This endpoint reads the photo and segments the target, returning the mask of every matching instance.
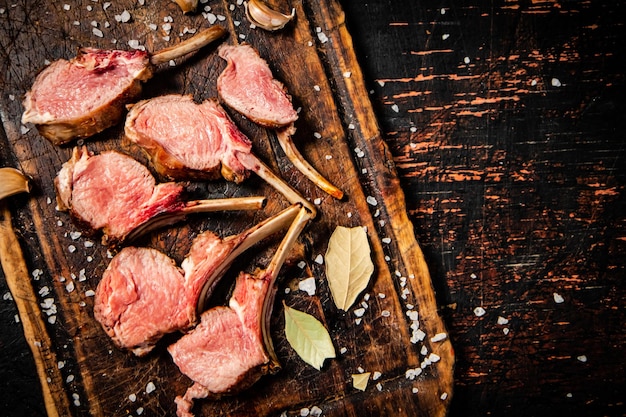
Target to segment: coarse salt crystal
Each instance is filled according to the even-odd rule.
[[[432,351],[428,357],[428,360],[429,358],[430,362],[435,363],[439,361],[441,359],[439,355],[438,355],[433,352]]]
[[[66,379],[66,383],[70,383],[74,381],[75,377],[76,376],[69,374],[71,375],[68,375]]]
[[[373,206],[375,206],[377,205],[377,201],[375,197],[369,196],[367,196],[366,201],[369,204]]]
[[[391,314],[390,311],[386,310],[384,310],[381,312],[381,316],[384,317],[390,317]]]
[[[375,371],[372,375],[372,380],[377,380],[382,376],[381,372],[377,371]]]
[[[355,310],[354,313],[356,317],[361,317],[363,316],[365,312],[365,308],[359,308]]]
[[[75,285],[73,281],[70,281],[67,285],[66,283],[66,288],[65,286],[67,292],[70,293],[75,290]]]
[[[319,85],[315,85],[314,84],[313,89],[318,92],[322,90],[321,89]]]
[[[314,132],[313,135],[316,139],[319,139],[323,136],[318,132]]]
[[[313,202],[314,202],[315,205],[320,205],[322,201],[321,198],[315,198]]]
[[[420,354],[424,356],[428,354],[428,351],[427,346],[423,345],[420,351]]]
[[[470,62],[470,58],[466,56],[464,59],[464,63],[467,64],[471,63]]]
[[[85,296],[90,297],[96,296],[95,295],[95,291],[91,290],[87,290],[85,293]]]
[[[415,321],[417,321],[419,316],[418,312],[414,310],[410,310],[412,311],[407,311],[406,313],[410,320]]]
[[[318,417],[322,415],[323,411],[318,406],[314,406],[311,408],[310,415],[313,417]]]
[[[509,320],[501,316],[500,315],[497,319],[497,324],[502,325],[504,325],[509,323]]]
[[[557,78],[552,78],[551,81],[551,85],[555,87],[559,87],[562,86],[562,85],[559,79]]]
[[[318,38],[321,43],[326,43],[328,40],[328,38],[325,33],[321,32],[318,32],[317,35]]]
[[[81,237],[82,233],[77,231],[72,231],[74,232],[70,232],[70,237],[72,240],[76,240]]]
[[[341,354],[345,354],[347,352],[347,348],[346,347],[342,347],[340,350],[340,351]]]
[[[149,382],[146,386],[146,393],[149,394],[155,391],[156,389],[155,384],[153,382]]]
[[[306,417],[309,416],[310,412],[310,409],[305,407],[303,408],[301,408],[300,411],[299,415],[302,417]]]
[[[508,335],[510,330],[508,330],[510,329],[506,327],[502,329],[502,330],[504,334],[504,335]]]
[[[320,254],[318,254],[316,258],[315,257],[314,262],[321,265],[322,263],[323,265],[323,256]]]
[[[559,294],[555,292],[556,293],[553,293],[554,302],[558,304],[562,303],[564,302],[564,298]]]
[[[376,387],[378,391],[382,391],[383,387],[381,383],[380,382],[376,384]]]
[[[440,399],[442,400],[446,400],[448,396],[449,395],[445,392],[441,394]]]
[[[382,243],[388,244],[391,243],[391,238],[387,237],[386,237],[382,239],[381,238]]]
[[[343,72],[343,77],[345,78],[349,78],[351,77],[351,73],[350,71],[347,71]]]
[[[484,308],[479,306],[480,307],[476,307],[473,311],[476,316],[479,317],[483,316],[486,312]]]
[[[355,323],[356,325],[360,325],[362,321],[362,318],[357,318],[356,320],[355,318]]]
[[[142,415],[144,410],[144,408],[142,407],[138,407],[136,411],[137,415]]]
[[[29,132],[30,130],[30,128],[26,126],[22,125],[21,124],[20,130],[21,134],[25,134]]]
[[[64,4],[63,8],[65,11],[69,11],[71,7],[69,4]]]
[[[131,18],[131,17],[130,13],[126,10],[125,10],[121,13],[120,17],[120,21],[124,23],[129,22]]]
[[[103,33],[100,29],[96,28],[94,28],[93,27],[92,32],[95,36],[102,38],[103,37]]]
[[[448,39],[450,35],[446,33],[447,34],[443,34],[442,37],[443,40],[447,40]]]
[[[219,21],[223,21],[227,19],[226,18],[224,15],[219,14],[217,15],[216,16]]]
[[[316,289],[315,277],[310,277],[300,281],[298,285],[299,289],[300,290],[305,292],[309,295],[311,296],[315,295]]]
[[[110,7],[111,3],[112,2],[106,2],[104,3],[103,4],[103,10],[107,10]]]
[[[397,113],[399,112],[399,106],[397,104],[393,104],[391,107],[392,110]]]
[[[446,339],[447,338],[447,334],[442,332],[443,333],[438,333],[430,339],[433,343],[442,341]]]
[[[579,355],[578,357],[577,355],[577,360],[584,363],[587,362],[587,358],[586,355]]]
[[[70,245],[68,246],[68,250],[70,253],[74,253],[76,251],[76,247],[74,245]]]

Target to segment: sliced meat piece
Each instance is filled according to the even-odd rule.
[[[298,116],[291,103],[291,98],[282,84],[274,78],[266,61],[260,57],[257,51],[247,44],[239,45],[222,45],[219,49],[218,54],[227,61],[227,65],[218,78],[217,84],[219,96],[227,105],[258,124],[267,127],[277,129],[277,137],[284,152],[295,167],[321,189],[330,195],[338,199],[343,199],[343,192],[324,177],[301,155],[291,138],[295,133],[295,122]]]
[[[254,48],[246,43],[238,46],[228,45],[223,45],[219,48],[218,55],[227,61],[227,66],[218,78],[217,83],[218,93],[222,100],[232,108],[256,123],[266,127],[275,128],[286,126],[293,123],[298,119],[298,114],[292,107],[291,99],[282,83],[275,79],[266,61],[262,59]]]
[[[299,212],[266,269],[257,271],[253,274],[242,272],[238,277],[228,307],[222,306],[212,308],[202,313],[200,324],[168,348],[174,362],[184,374],[195,382],[183,395],[176,398],[178,417],[193,417],[191,410],[195,399],[234,393],[253,385],[265,373],[278,371],[280,366],[274,352],[269,332],[269,323],[272,311],[276,289],[276,279],[287,255],[311,216],[307,209],[303,208]]]
[[[131,350],[140,357],[151,351],[158,340],[165,334],[190,329],[197,321],[197,315],[220,279],[236,257],[260,241],[288,225],[299,211],[299,206],[295,205],[239,234],[222,239],[210,230],[198,235],[192,243],[189,253],[179,268],[168,256],[154,249],[135,247],[125,247],[112,259],[97,287],[94,299],[94,316],[118,347]]]
[[[62,59],[51,64],[38,75],[30,91],[26,93],[22,118],[22,123],[34,123],[41,134],[55,144],[63,144],[77,138],[87,138],[121,121],[127,104],[132,102],[141,94],[142,83],[153,75],[153,66],[194,51],[224,35],[225,30],[217,25],[183,42],[153,55],[140,51],[100,50],[92,48],[82,48],[76,57],[68,61]]]
[[[237,155],[251,153],[251,144],[248,138],[235,127],[224,111],[215,100],[207,100],[197,105],[191,96],[167,95],[139,102],[132,107],[126,119],[125,130],[126,137],[145,150],[156,170],[163,175],[176,179],[185,178],[215,179],[221,176],[229,180],[241,183],[249,173],[239,160]]]
[[[102,230],[107,237],[114,239],[122,239],[131,231],[149,219],[161,213],[180,211],[185,205],[182,198],[183,187],[175,183],[156,184],[155,180],[146,167],[134,159],[117,151],[107,151],[97,155],[92,155],[84,148],[75,148],[71,159],[64,164],[55,181],[60,209],[68,209],[76,220],[94,230]]]
[[[94,316],[118,346],[130,349],[137,355],[141,356],[151,351],[154,345],[164,334],[189,328],[195,320],[195,305],[188,299],[183,272],[168,256],[154,249],[131,247],[126,247],[115,256],[105,271],[96,291],[94,310]]]
[[[83,226],[92,230],[100,230],[104,233],[103,240],[107,243],[116,244],[138,229],[145,233],[155,225],[160,226],[181,220],[189,213],[204,211],[256,209],[263,205],[265,199],[253,197],[238,199],[200,200],[188,202],[183,201],[183,186],[172,182],[157,184],[154,178],[146,167],[131,157],[116,151],[107,151],[97,155],[90,154],[85,147],[74,149],[71,159],[65,163],[55,179],[58,206],[60,210],[69,210],[73,219]]]
[[[315,207],[271,170],[252,153],[250,141],[237,127],[215,99],[209,99],[199,104],[193,101],[192,96],[167,95],[138,102],[130,109],[125,126],[125,134],[130,141],[140,146],[147,154],[156,170],[161,174],[173,179],[212,179],[220,176],[236,182],[241,182],[247,177],[250,171],[254,172],[281,193],[291,204],[300,203],[315,214]]]

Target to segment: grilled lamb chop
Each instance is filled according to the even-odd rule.
[[[297,169],[328,194],[338,199],[343,198],[343,192],[333,185],[313,168],[300,153],[291,139],[296,130],[294,124],[298,117],[297,113],[293,108],[290,97],[282,83],[275,79],[266,61],[262,59],[254,48],[247,44],[239,45],[222,45],[218,51],[219,56],[227,61],[227,66],[217,79],[217,87],[220,98],[230,107],[259,125],[277,130],[277,137],[285,153]]]
[[[185,202],[183,198],[183,186],[173,182],[157,184],[154,178],[146,167],[131,157],[116,151],[107,151],[94,156],[83,147],[74,149],[72,156],[63,166],[55,179],[55,187],[57,191],[57,203],[60,210],[69,210],[72,218],[80,224],[93,230],[103,230],[103,242],[113,244],[120,242],[129,237],[133,238],[154,228],[181,220],[189,213],[229,210],[257,209],[263,206],[265,198],[249,197],[234,199],[200,200]]]
[[[269,324],[276,292],[276,278],[289,251],[310,218],[310,214],[304,207],[293,222],[268,266],[265,270],[258,270],[253,274],[242,272],[238,277],[228,306],[220,306],[212,308],[202,313],[200,324],[173,344],[167,348],[179,370],[195,382],[184,395],[176,397],[178,417],[193,417],[191,410],[195,399],[234,393],[247,388],[253,384],[263,375],[276,372],[281,368],[274,351],[269,331]]]
[[[192,243],[189,253],[179,268],[168,256],[154,249],[139,247],[126,247],[113,258],[97,287],[94,302],[94,316],[118,347],[131,350],[139,357],[151,351],[156,343],[164,334],[187,330],[196,324],[199,312],[203,310],[205,300],[209,297],[219,280],[236,257],[258,242],[288,225],[298,213],[300,205],[293,205],[280,213],[239,234],[222,239],[209,230],[199,234]]]
[[[221,37],[227,32],[219,26],[214,26],[185,41],[151,55],[142,51],[101,50],[91,48],[80,49],[78,55],[69,61],[62,59],[53,63],[38,75],[30,91],[26,93],[22,118],[22,123],[34,123],[40,134],[56,145],[64,144],[74,139],[89,137],[121,121],[127,104],[132,102],[140,95],[143,82],[151,78],[155,66],[195,51]]]
[[[249,170],[254,172],[285,196],[291,204],[301,203],[315,214],[315,208],[296,191],[279,177],[252,153],[250,140],[239,130],[216,100],[210,99],[198,104],[194,102],[192,96],[167,95],[147,100],[143,100],[132,106],[126,119],[125,130],[126,137],[132,142],[140,146],[147,154],[156,170],[161,174],[173,179],[201,178],[212,179],[222,176],[228,180],[240,182],[247,178]]]

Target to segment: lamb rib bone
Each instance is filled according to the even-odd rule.
[[[300,153],[293,142],[291,137],[295,132],[294,124],[298,118],[298,114],[293,107],[291,98],[283,84],[274,77],[268,64],[251,45],[245,43],[238,45],[229,45],[225,44],[219,47],[218,53],[220,57],[227,61],[227,66],[218,77],[217,86],[219,96],[228,106],[254,122],[264,127],[275,130],[283,150],[294,166],[322,190],[337,199],[343,199],[343,192],[320,174]]]
[[[106,151],[96,155],[89,152],[86,147],[74,148],[71,158],[64,164],[54,181],[57,194],[57,205],[59,210],[67,210],[76,222],[92,230],[102,230],[104,243],[113,245],[122,242],[131,234],[134,239],[147,231],[182,220],[189,213],[210,212],[228,209],[232,210],[257,209],[263,206],[265,199],[261,197],[246,197],[235,199],[201,200],[184,202],[182,194],[184,190],[181,184],[171,182],[158,184],[146,167],[128,155],[115,151]]]
[[[140,101],[131,107],[125,123],[125,134],[127,139],[145,151],[154,167],[160,174],[173,179],[214,179],[221,176],[237,183],[243,181],[249,172],[253,172],[282,194],[292,204],[301,203],[315,216],[316,208],[253,154],[251,142],[237,127],[216,99],[209,99],[197,104],[191,96],[171,94]]]
[[[252,385],[263,375],[276,372],[281,368],[274,350],[269,330],[270,320],[277,288],[276,281],[280,270],[288,254],[311,217],[311,213],[305,208],[301,208],[266,269],[256,271],[252,274],[241,272],[237,279],[235,288],[227,306],[214,307],[202,313],[200,324],[167,349],[181,371],[194,381],[183,396],[176,397],[178,417],[190,417],[194,399],[235,393]]]
[[[61,145],[76,139],[90,137],[121,121],[125,112],[125,106],[134,101],[141,94],[143,82],[151,78],[156,65],[189,54],[222,37],[227,32],[221,26],[214,26],[176,45],[151,55],[144,51],[103,50],[92,48],[81,48],[75,58],[68,60],[61,59],[52,63],[38,74],[30,90],[26,93],[23,104],[22,124],[33,123],[41,135],[56,145]]]
[[[218,282],[236,258],[257,243],[289,225],[300,211],[301,205],[297,204],[289,207],[277,214],[238,234],[221,239],[210,230],[204,231],[195,238],[187,255],[179,267],[166,255],[154,249],[142,247],[126,247],[113,258],[97,287],[94,302],[94,316],[118,347],[131,350],[136,356],[143,356],[152,350],[157,342],[164,334],[187,330],[194,325]]]

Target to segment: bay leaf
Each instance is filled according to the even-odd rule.
[[[363,391],[365,391],[367,387],[371,373],[370,372],[366,372],[364,373],[356,374],[352,374],[352,378],[353,386],[356,389]]]
[[[308,314],[288,306],[283,302],[284,307],[285,325],[285,333],[287,340],[302,360],[319,370],[323,365],[325,359],[336,357],[334,346],[327,330],[322,323],[312,316]]]
[[[330,238],[327,251],[325,257],[326,275],[334,302],[338,308],[347,311],[353,304],[360,293],[368,286],[370,278],[374,270],[368,238],[364,228],[360,227],[349,228],[341,226],[337,226]]]

